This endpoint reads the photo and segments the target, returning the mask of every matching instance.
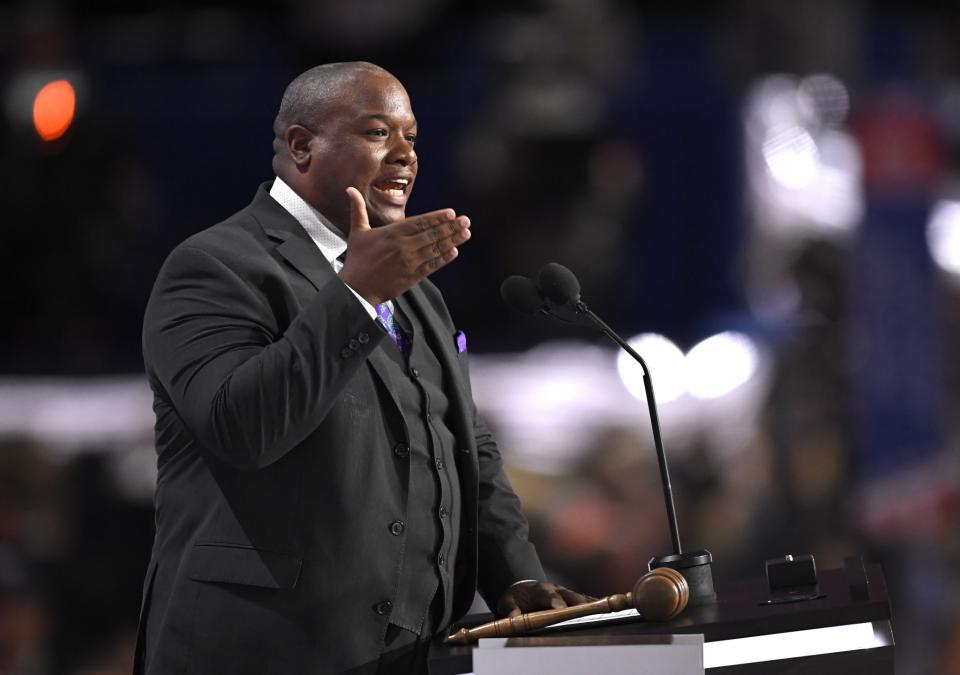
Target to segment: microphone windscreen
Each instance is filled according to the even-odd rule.
[[[552,302],[561,305],[576,302],[580,297],[580,284],[573,272],[559,263],[548,263],[540,271],[538,275],[538,282],[540,290]]]
[[[542,297],[533,282],[529,278],[518,275],[511,275],[505,279],[501,285],[500,291],[503,301],[511,308],[523,314],[534,315],[540,310],[543,303]]]

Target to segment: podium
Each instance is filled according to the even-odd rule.
[[[717,584],[717,602],[688,608],[675,619],[661,623],[649,623],[635,616],[553,627],[541,630],[536,635],[571,638],[571,644],[586,636],[609,636],[703,634],[705,672],[711,675],[810,674],[881,675],[894,673],[894,641],[890,623],[891,613],[884,577],[879,565],[864,565],[860,558],[848,558],[843,569],[821,570],[817,576],[816,598],[792,601],[791,597],[771,596],[765,577]],[[441,637],[430,646],[429,675],[453,675],[473,672],[473,645],[454,646],[445,644]],[[490,620],[490,614],[469,616],[457,626],[475,626]]]

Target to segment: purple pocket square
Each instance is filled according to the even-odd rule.
[[[455,334],[455,340],[458,353],[462,353],[466,352],[467,348],[467,343],[466,334],[462,330],[458,330]]]

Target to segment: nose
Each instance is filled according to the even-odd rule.
[[[417,161],[417,156],[414,148],[414,144],[401,135],[393,145],[387,158],[387,162],[391,164],[395,164],[406,167],[414,165]]]

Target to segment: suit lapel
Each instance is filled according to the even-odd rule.
[[[278,243],[275,250],[279,256],[304,277],[318,290],[336,277],[330,264],[297,220],[269,194],[271,183],[267,182],[260,186],[251,205],[252,214],[268,237]]]
[[[277,246],[276,251],[281,256],[295,269],[310,281],[313,286],[318,290],[333,279],[336,275],[329,261],[326,260],[313,242],[296,236],[288,236],[288,238]],[[278,234],[276,230],[268,230],[267,234],[275,238]]]

